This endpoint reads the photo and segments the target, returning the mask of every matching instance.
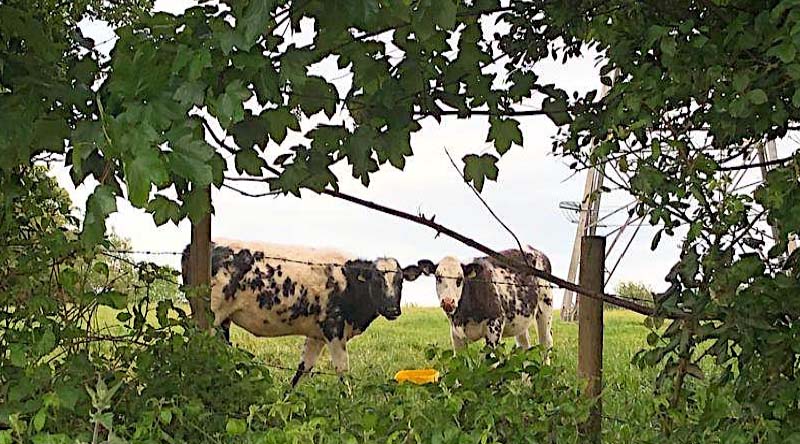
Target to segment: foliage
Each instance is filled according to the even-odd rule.
[[[0,177],[3,212],[0,227],[11,241],[2,253],[3,340],[3,368],[23,368],[32,381],[45,356],[66,342],[74,359],[83,359],[78,344],[97,304],[123,307],[129,298],[105,286],[86,285],[88,267],[104,276],[104,266],[93,260],[104,241],[106,219],[122,196],[152,213],[156,223],[200,218],[212,210],[204,187],[221,185],[229,168],[222,153],[231,152],[235,173],[264,177],[272,190],[288,193],[338,187],[332,165],[347,161],[353,176],[368,186],[371,174],[387,164],[401,169],[412,152],[409,137],[426,117],[490,115],[488,137],[496,152],[466,155],[463,175],[478,188],[497,178],[503,155],[523,140],[514,106],[527,96],[543,100],[539,111],[561,128],[553,149],[583,168],[610,163],[622,176],[608,181],[639,199],[635,212],[660,228],[651,245],[656,249],[662,235],[687,230],[680,261],[667,277],[671,289],[655,299],[661,317],[679,318],[661,329],[661,318],[651,319],[650,346],[636,361],[642,366],[660,366],[659,387],[670,396],[656,412],[664,422],[661,432],[680,438],[705,433],[704,418],[726,430],[772,442],[795,439],[800,415],[797,332],[799,252],[789,253],[788,238],[800,225],[798,153],[772,164],[766,180],[755,189],[737,186],[760,144],[791,134],[800,116],[800,65],[797,54],[800,7],[794,0],[771,0],[758,5],[745,0],[614,1],[521,1],[505,8],[495,0],[394,2],[244,1],[192,7],[182,15],[146,14],[148,2],[12,1],[0,3]],[[26,171],[37,156],[64,152],[76,184],[96,180],[78,243],[71,228],[79,223],[63,211],[61,221],[43,209],[64,207],[57,195],[37,194],[40,202],[12,215],[21,197],[30,196]],[[571,97],[555,85],[541,84],[532,68],[547,57],[566,62],[589,48],[602,52],[600,74],[610,93],[601,99],[596,91]],[[83,18],[113,22],[119,39],[109,57],[101,56],[75,25]],[[716,416],[694,415],[729,389],[735,394],[734,414],[742,430]],[[348,80],[344,86],[318,71],[334,64]],[[495,29],[483,29],[493,13],[505,23]],[[290,132],[302,136],[300,145],[285,146]],[[702,371],[706,356],[716,364],[715,372]],[[268,163],[267,144],[282,152]],[[774,242],[765,233],[764,220],[775,228]],[[692,379],[711,378],[709,391]],[[95,425],[107,409],[95,408]],[[232,422],[228,431],[240,431],[241,422]],[[304,44],[295,35],[311,37]]]
[[[105,265],[95,265],[88,277],[88,285],[93,288],[101,288],[108,286],[118,292],[126,294],[132,303],[146,298],[153,302],[164,300],[182,301],[183,296],[179,290],[181,280],[179,271],[169,266],[158,265],[151,262],[135,261],[127,251],[131,250],[130,241],[111,233],[106,237],[107,247],[92,259],[95,264],[100,263]]]
[[[0,389],[0,429],[11,428],[17,438],[41,433],[50,411],[63,404],[72,411],[87,379],[94,379],[94,373],[107,370],[116,363],[100,353],[107,345],[157,339],[160,331],[172,324],[156,328],[145,323],[143,313],[150,311],[151,301],[147,287],[156,279],[163,279],[165,271],[150,266],[136,273],[111,268],[115,263],[97,259],[114,243],[110,241],[87,250],[78,240],[78,220],[72,215],[68,196],[46,172],[46,168],[38,166],[18,169],[17,183],[8,185],[0,180],[5,198],[0,220],[0,238],[4,239],[0,253]],[[117,336],[95,325],[96,314],[100,306],[126,308],[140,292],[144,296],[118,319],[132,319],[132,330]],[[158,313],[167,313],[170,302],[158,306]],[[124,278],[130,287],[121,286],[120,278]],[[132,291],[130,300],[122,291]],[[114,348],[114,352],[123,353],[124,348]],[[32,415],[30,427],[23,426]]]
[[[763,441],[779,442],[797,435],[792,420],[800,414],[795,395],[798,390],[798,351],[795,346],[798,303],[797,253],[788,252],[788,237],[798,229],[798,161],[796,145],[790,145],[791,156],[772,163],[765,182],[754,188],[740,187],[741,171],[750,169],[758,147],[770,140],[788,135],[800,117],[798,95],[797,30],[800,26],[800,9],[794,1],[777,0],[756,4],[745,1],[684,1],[670,3],[624,0],[609,2],[551,2],[542,5],[543,22],[559,28],[557,32],[566,35],[563,58],[590,45],[605,55],[600,72],[610,92],[602,99],[594,91],[571,102],[572,123],[563,127],[554,149],[576,159],[580,165],[612,164],[621,172],[621,179],[610,178],[617,186],[632,193],[641,202],[635,211],[661,229],[652,241],[655,249],[663,232],[671,236],[679,228],[687,230],[680,261],[667,277],[672,287],[656,299],[661,315],[682,317],[654,334],[653,349],[642,354],[641,364],[662,366],[660,386],[671,393],[672,408],[694,404],[697,396],[687,378],[704,377],[700,369],[703,356],[712,357],[721,370],[714,380],[715,391],[731,383],[742,409],[737,413],[744,424],[760,424]],[[517,21],[510,34],[536,37],[536,25]],[[520,60],[533,56],[515,42],[505,41]],[[775,228],[776,237],[773,243],[765,233],[765,220]]]
[[[652,290],[646,283],[631,281],[622,281],[617,284],[614,291],[616,295],[622,298],[634,301],[647,306],[652,306]],[[605,303],[604,306],[604,310],[612,310],[619,308],[611,304]]]

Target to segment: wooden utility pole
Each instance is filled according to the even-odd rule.
[[[192,317],[201,330],[209,330],[208,308],[210,297],[211,271],[211,215],[209,211],[198,223],[192,223],[188,270],[189,276],[189,283],[191,290],[189,301],[192,313]],[[203,191],[207,193],[209,202],[211,201],[211,189],[209,184]]]
[[[601,443],[602,415],[602,397],[603,329],[603,301],[579,295],[580,306],[579,321],[578,377],[586,382],[585,396],[595,401],[590,411],[590,416],[586,423],[582,425],[580,432],[583,436],[583,442],[597,444]],[[605,248],[605,238],[598,236],[587,236],[582,239],[581,246],[580,271],[580,285],[593,291],[602,292],[604,288]]]
[[[576,230],[570,264],[567,276],[568,281],[575,282],[578,270],[582,236],[595,235],[599,217],[600,197],[600,189],[604,180],[604,165],[600,165],[588,171],[581,204],[578,225]],[[568,322],[574,322],[577,318],[579,310],[579,302],[575,297],[575,293],[569,290],[565,290],[562,302],[561,319]]]
[[[595,235],[600,203],[600,188],[603,184],[605,164],[603,164],[588,170],[582,198],[578,225],[576,229],[570,263],[567,276],[567,281],[574,282],[578,271],[579,259],[581,248],[581,239],[586,235]],[[561,319],[568,322],[573,322],[577,319],[579,308],[579,301],[576,297],[575,293],[569,290],[565,290],[562,300]],[[600,99],[605,98],[610,88],[604,84],[601,89]],[[616,69],[611,77],[615,78],[618,74]],[[593,142],[591,150],[595,147]]]

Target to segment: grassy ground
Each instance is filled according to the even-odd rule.
[[[445,315],[437,308],[404,307],[402,316],[395,321],[389,322],[382,318],[373,323],[365,333],[351,341],[348,346],[352,376],[361,379],[390,380],[398,369],[425,367],[427,361],[424,356],[427,346],[434,344],[444,347],[450,347],[449,326]],[[648,330],[642,325],[643,316],[619,310],[605,312],[604,357],[605,413],[609,418],[630,419],[639,413],[634,407],[638,398],[650,396],[654,374],[650,371],[643,371],[630,363],[635,352],[646,346],[645,339]],[[232,330],[232,340],[236,345],[249,351],[262,360],[265,364],[293,369],[298,365],[304,339],[300,337],[268,338],[257,338],[234,326]],[[557,311],[554,315],[553,335],[554,340],[553,363],[568,368],[577,369],[577,351],[578,331],[577,324],[561,322]],[[320,358],[318,370],[332,372],[332,367],[326,350]],[[291,377],[292,370],[283,370],[286,381]],[[535,329],[530,336],[536,338]]]
[[[651,411],[646,407],[653,398],[653,382],[655,374],[653,369],[641,370],[630,362],[637,351],[646,347],[647,330],[643,325],[644,317],[620,310],[605,311],[604,360],[604,420],[603,433],[605,442],[645,442],[653,436]],[[425,356],[426,349],[433,344],[445,349],[450,349],[449,326],[446,318],[439,308],[403,307],[403,314],[398,320],[390,322],[382,318],[375,321],[366,332],[348,343],[352,381],[356,390],[359,384],[369,385],[391,381],[396,371],[402,369],[428,367],[430,362]],[[300,358],[304,337],[258,338],[235,326],[231,330],[233,344],[250,352],[265,365],[270,366],[279,383],[288,385]],[[579,387],[576,375],[578,330],[577,324],[561,322],[557,311],[554,315],[553,334],[554,340],[553,365],[564,370],[573,387]],[[302,390],[339,392],[340,388],[337,378],[321,375],[301,383]],[[103,309],[96,320],[99,327],[113,328],[117,326],[113,311]],[[332,374],[333,371],[327,349],[320,358],[316,370]],[[482,346],[482,342],[471,345],[476,348]],[[530,337],[537,338],[534,329]]]

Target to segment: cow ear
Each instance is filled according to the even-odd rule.
[[[419,267],[415,265],[411,265],[403,268],[403,279],[409,281],[413,281],[417,279],[424,271]]]
[[[426,275],[427,276],[432,274],[435,272],[436,266],[432,261],[425,259],[418,261],[418,266],[422,273]]]
[[[464,275],[468,279],[473,279],[477,277],[480,272],[482,268],[480,264],[475,263],[471,263],[463,266]]]

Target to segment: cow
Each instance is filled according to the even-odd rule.
[[[419,261],[420,272],[427,275],[434,274],[436,279],[436,290],[440,305],[450,321],[452,346],[456,351],[470,343],[483,338],[488,346],[495,347],[503,337],[515,337],[518,347],[530,349],[529,328],[535,318],[539,342],[548,351],[552,346],[552,291],[547,283],[531,275],[523,275],[512,270],[491,257],[479,257],[466,264],[451,256],[447,256],[435,265],[429,260]],[[550,273],[551,265],[548,256],[528,245],[523,254],[518,248],[499,252],[505,256],[529,264]],[[550,362],[547,352],[544,362]]]
[[[229,330],[232,322],[258,337],[274,337],[290,335],[301,335],[307,338],[298,368],[291,381],[291,387],[295,386],[303,375],[313,368],[324,346],[328,347],[335,370],[341,378],[350,368],[346,345],[349,340],[365,331],[379,315],[391,321],[402,315],[400,303],[403,281],[416,279],[420,272],[416,264],[402,269],[397,260],[390,258],[363,260],[338,251],[254,242],[242,242],[218,238],[212,245],[211,262],[211,309],[214,315],[214,328],[221,328],[226,341],[230,341]],[[188,282],[188,246],[183,255],[184,282]]]

